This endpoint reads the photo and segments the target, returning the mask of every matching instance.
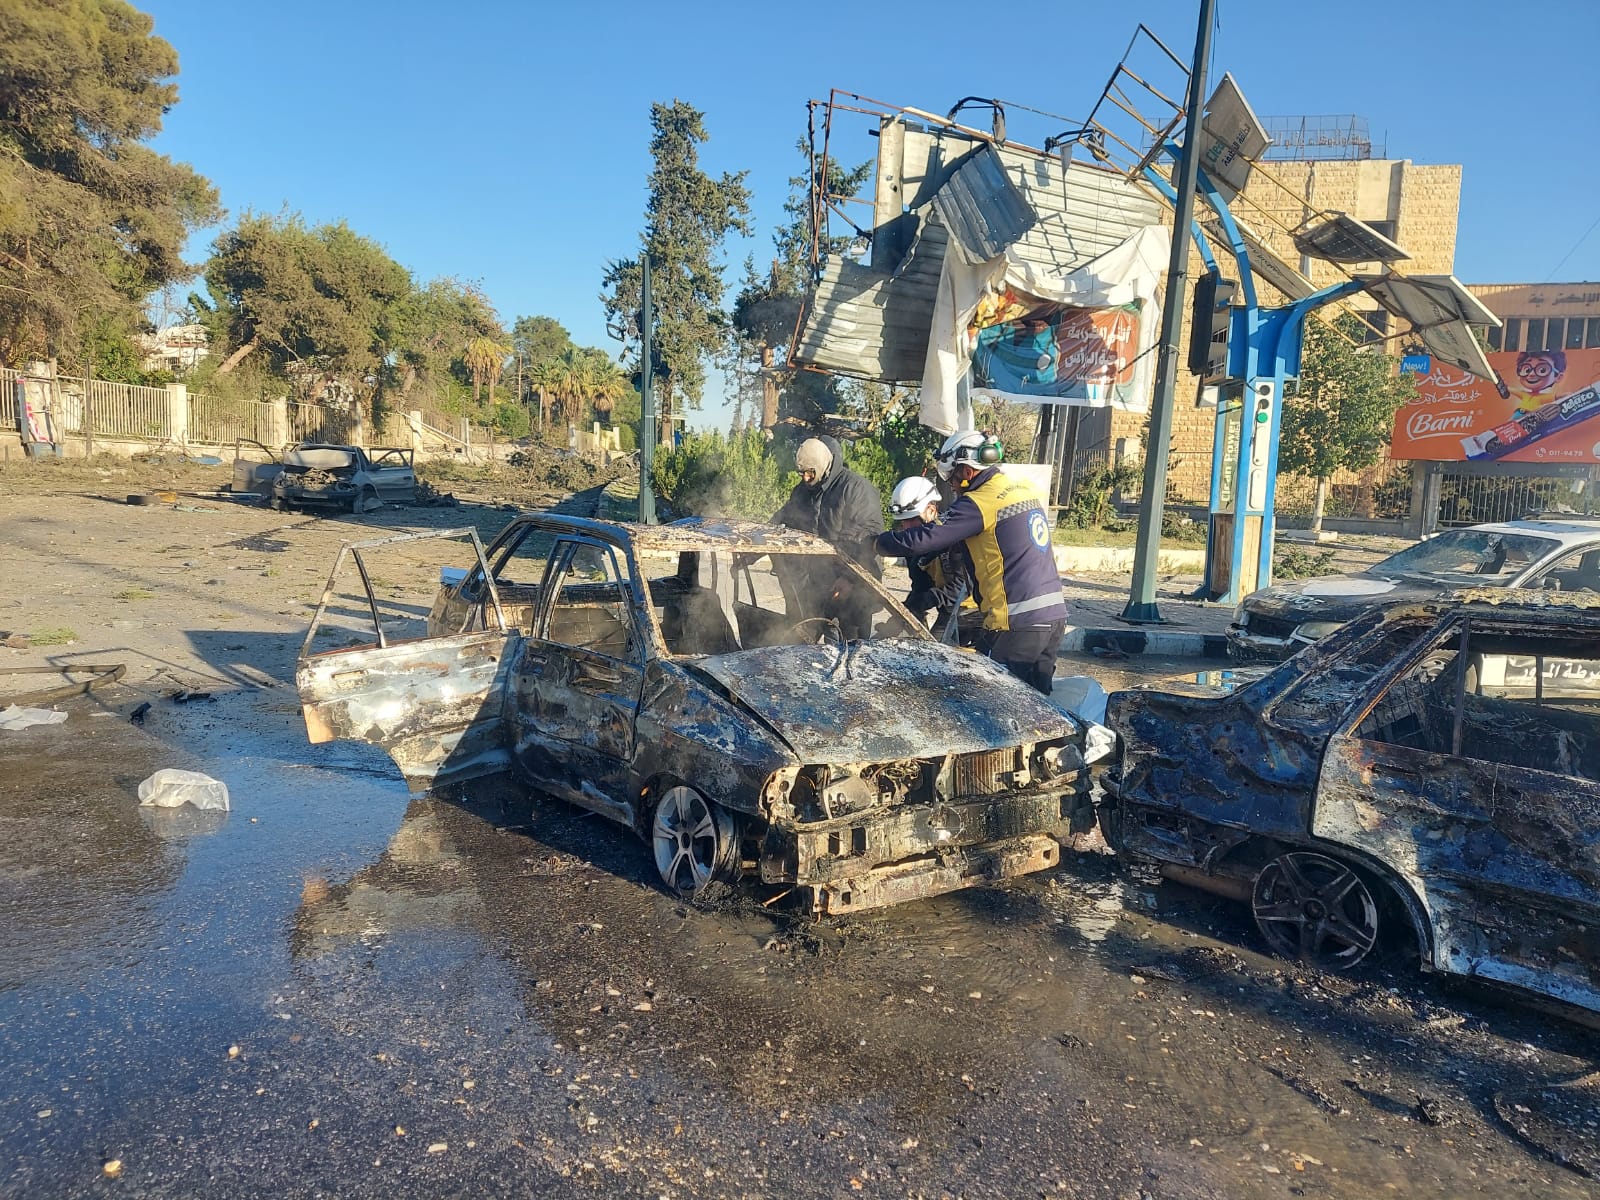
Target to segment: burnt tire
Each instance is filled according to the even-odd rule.
[[[653,810],[650,839],[654,861],[664,886],[684,899],[702,896],[713,883],[730,881],[736,875],[738,832],[733,816],[686,784],[666,788]]]
[[[1331,971],[1347,970],[1362,961],[1378,942],[1382,931],[1381,906],[1359,871],[1333,857],[1308,851],[1290,851],[1270,860],[1255,877],[1252,893],[1252,909],[1260,932],[1274,953]]]

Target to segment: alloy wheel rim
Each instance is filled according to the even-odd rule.
[[[719,859],[721,833],[708,801],[688,787],[678,786],[668,790],[657,805],[653,825],[653,850],[659,874],[669,888],[682,893],[699,893],[713,879]]]
[[[1377,905],[1365,883],[1351,867],[1325,855],[1294,851],[1277,857],[1258,874],[1251,902],[1258,926],[1273,950],[1280,955],[1328,969],[1345,969],[1361,961],[1378,941]]]

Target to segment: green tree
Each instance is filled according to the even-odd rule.
[[[708,139],[702,112],[676,99],[670,104],[652,104],[650,151],[653,163],[649,178],[644,248],[652,263],[652,293],[657,322],[655,338],[662,441],[669,440],[675,406],[697,407],[704,387],[707,361],[716,354],[726,335],[728,319],[722,308],[725,284],[717,258],[728,232],[748,233],[749,192],[743,172],[712,178],[699,167],[699,146]],[[601,298],[611,321],[627,322],[641,307],[641,259],[637,257],[611,263],[605,273]]]
[[[519,316],[513,325],[512,336],[512,346],[515,352],[527,362],[538,362],[557,357],[569,350],[573,345],[570,334],[556,319],[546,316]]]
[[[208,289],[217,303],[211,322],[231,351],[218,369],[224,375],[257,349],[265,355],[273,373],[285,378],[306,399],[318,397],[329,383],[381,378],[403,348],[414,313],[414,287],[408,272],[374,242],[355,234],[344,222],[309,229],[297,214],[276,218],[246,213],[236,228],[219,237],[204,270]]]
[[[407,398],[419,387],[426,393],[451,392],[451,381],[464,347],[480,336],[499,343],[504,336],[492,306],[477,285],[446,277],[434,280],[419,288],[413,287],[398,308],[397,318],[399,329],[397,347],[385,363],[386,390],[396,390]]]
[[[810,425],[825,412],[841,408],[833,377],[814,372],[794,372],[781,369],[798,322],[802,304],[817,275],[812,265],[813,227],[827,204],[853,198],[872,174],[871,160],[848,169],[830,158],[825,179],[814,182],[811,176],[812,153],[807,141],[797,141],[797,150],[807,162],[807,173],[790,178],[790,192],[784,204],[785,219],[772,234],[776,254],[765,277],[757,272],[752,258],[745,262],[743,285],[734,305],[732,322],[741,343],[735,350],[754,355],[763,389],[761,427],[769,432],[784,418]],[[817,247],[820,257],[843,254],[849,239],[843,236],[824,236]]]
[[[1358,471],[1376,464],[1389,444],[1395,412],[1415,393],[1413,377],[1399,374],[1397,360],[1374,347],[1357,345],[1364,325],[1348,313],[1331,325],[1319,320],[1307,321],[1298,387],[1285,400],[1282,412],[1279,454],[1279,469],[1301,474],[1317,480],[1311,527],[1313,533],[1321,530],[1329,482],[1339,470]]]
[[[152,35],[152,19],[119,0],[8,0],[0,6],[0,362],[16,363],[33,356],[57,356],[71,365],[84,366],[84,337],[88,328],[108,321],[132,329],[145,296],[170,282],[193,275],[180,256],[189,231],[218,219],[217,195],[208,180],[142,144],[160,131],[163,115],[176,101],[177,54],[168,43]]]
[[[493,400],[493,393],[503,372],[505,361],[511,349],[487,336],[477,336],[467,343],[462,354],[462,360],[472,379],[474,405],[481,405],[481,389],[486,383],[491,403]]]

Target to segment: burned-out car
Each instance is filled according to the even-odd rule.
[[[1164,875],[1247,900],[1270,948],[1331,969],[1354,965],[1392,930],[1413,937],[1425,967],[1508,984],[1600,1010],[1600,596],[1479,589],[1436,600],[1372,610],[1249,685],[1229,694],[1151,690],[1116,692],[1109,699],[1108,722],[1121,737],[1120,760],[1107,773],[1101,828],[1119,855],[1160,866]]]
[[[1087,761],[1110,750],[1109,732],[1073,718],[987,660],[940,644],[874,579],[826,543],[798,532],[740,522],[689,521],[653,527],[538,514],[519,518],[439,595],[424,638],[390,643],[380,622],[375,642],[314,653],[316,628],[330,602],[326,594],[299,662],[297,680],[310,740],[357,739],[384,746],[415,788],[512,769],[534,786],[631,827],[651,844],[660,878],[674,891],[694,895],[718,879],[752,878],[796,893],[817,912],[851,912],[1046,868],[1059,861],[1059,839],[1094,823]],[[847,641],[839,617],[870,615],[871,638]],[[383,541],[344,548],[368,581],[364,556]]]
[[[1375,606],[1434,598],[1460,588],[1531,588],[1568,592],[1600,592],[1600,518],[1550,517],[1453,528],[1400,551],[1359,572],[1315,577],[1276,584],[1247,595],[1237,608],[1227,635],[1229,656],[1238,663],[1268,663],[1281,661]]]
[[[411,504],[416,498],[417,484],[412,450],[401,448],[375,448],[370,451],[359,446],[304,443],[282,454],[281,467],[272,478],[269,502],[276,508],[335,508],[357,513],[373,511],[388,503]]]

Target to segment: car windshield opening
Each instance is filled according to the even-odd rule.
[[[1412,575],[1482,586],[1506,586],[1558,546],[1552,539],[1528,535],[1480,529],[1458,529],[1448,531],[1393,555],[1370,568],[1371,573],[1380,576]]]
[[[642,557],[651,603],[668,653],[677,656],[715,655],[767,646],[809,644],[824,641],[914,637],[927,638],[926,632],[885,603],[881,590],[850,561],[835,553],[754,550],[735,552],[708,549]]]

